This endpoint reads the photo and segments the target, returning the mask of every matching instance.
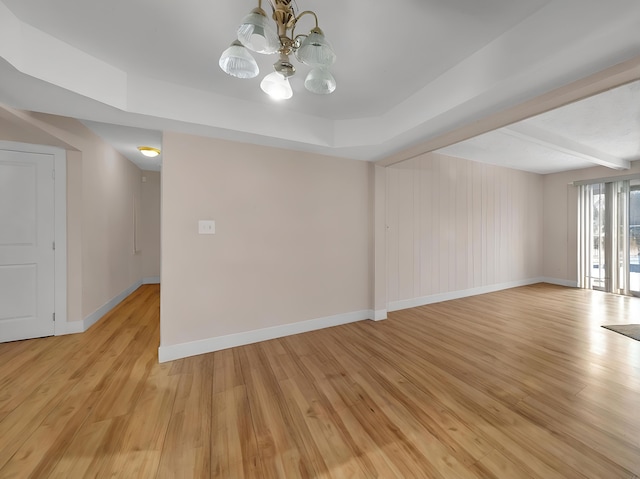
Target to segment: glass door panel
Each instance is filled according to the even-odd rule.
[[[631,182],[629,198],[629,289],[632,294],[640,295],[640,182],[636,180]]]
[[[591,209],[591,226],[590,230],[591,234],[589,258],[590,258],[589,265],[590,270],[588,274],[591,280],[590,288],[597,289],[605,289],[606,283],[606,256],[605,241],[606,237],[605,216],[605,195],[604,184],[595,184],[590,187],[589,201]]]

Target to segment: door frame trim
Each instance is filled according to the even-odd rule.
[[[55,172],[54,185],[54,214],[55,218],[54,225],[54,239],[56,247],[54,255],[55,261],[54,266],[55,270],[54,277],[54,308],[55,312],[54,335],[59,336],[67,333],[67,218],[66,155],[66,151],[60,148],[49,146],[6,141],[0,141],[0,149],[5,150],[41,154],[48,154],[54,156],[54,168]]]

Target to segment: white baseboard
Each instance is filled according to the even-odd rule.
[[[56,336],[81,333],[85,331],[84,324],[82,320],[77,320],[79,321],[61,322],[60,324],[56,324],[55,333]],[[58,321],[55,322],[58,323]]]
[[[160,276],[155,276],[153,277],[147,277],[143,278],[142,283],[143,284],[160,284]]]
[[[383,310],[375,310],[373,316],[373,320],[375,321],[379,321],[387,319],[387,310],[385,309],[381,309]]]
[[[522,280],[479,287],[463,290],[442,293],[399,301],[395,301],[388,304],[388,311],[391,312],[425,305],[467,297],[494,292],[512,288],[544,282],[543,278],[534,278],[530,279]]]
[[[76,321],[68,322],[63,326],[60,327],[60,333],[56,328],[56,335],[70,334],[83,333],[96,323],[105,315],[114,308],[141,285],[143,280],[139,280],[113,298],[81,321]]]
[[[235,347],[278,338],[340,325],[373,318],[375,313],[371,310],[362,310],[299,322],[250,331],[172,345],[159,347],[158,354],[160,363]]]
[[[574,288],[578,288],[578,283],[577,281],[573,281],[561,279],[546,277],[542,277],[544,278],[540,278],[540,282],[542,282],[556,285]]]

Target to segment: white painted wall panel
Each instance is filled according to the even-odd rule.
[[[387,225],[388,303],[537,278],[542,276],[543,208],[543,176],[436,154],[427,154],[389,168],[387,173]]]
[[[414,244],[413,246],[415,224],[414,223],[414,207],[413,182],[412,171],[400,169],[398,172],[398,178],[399,184],[406,186],[400,188],[398,192],[398,223],[404,226],[398,228],[399,242],[398,267],[399,274],[398,278],[399,288],[399,295],[405,296],[413,296],[414,274]]]
[[[398,207],[399,203],[397,196],[399,191],[398,180],[399,169],[387,169],[387,176],[386,195],[387,201],[387,253],[386,257],[387,261],[387,302],[389,297],[399,297],[399,292],[398,281],[399,277],[398,266],[398,254],[399,250],[398,235],[399,230],[398,223]]]

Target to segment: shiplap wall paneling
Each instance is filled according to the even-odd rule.
[[[433,154],[428,154],[387,169],[387,226],[388,301],[392,302],[530,279],[539,277],[541,272],[542,236],[542,179],[540,175]]]

